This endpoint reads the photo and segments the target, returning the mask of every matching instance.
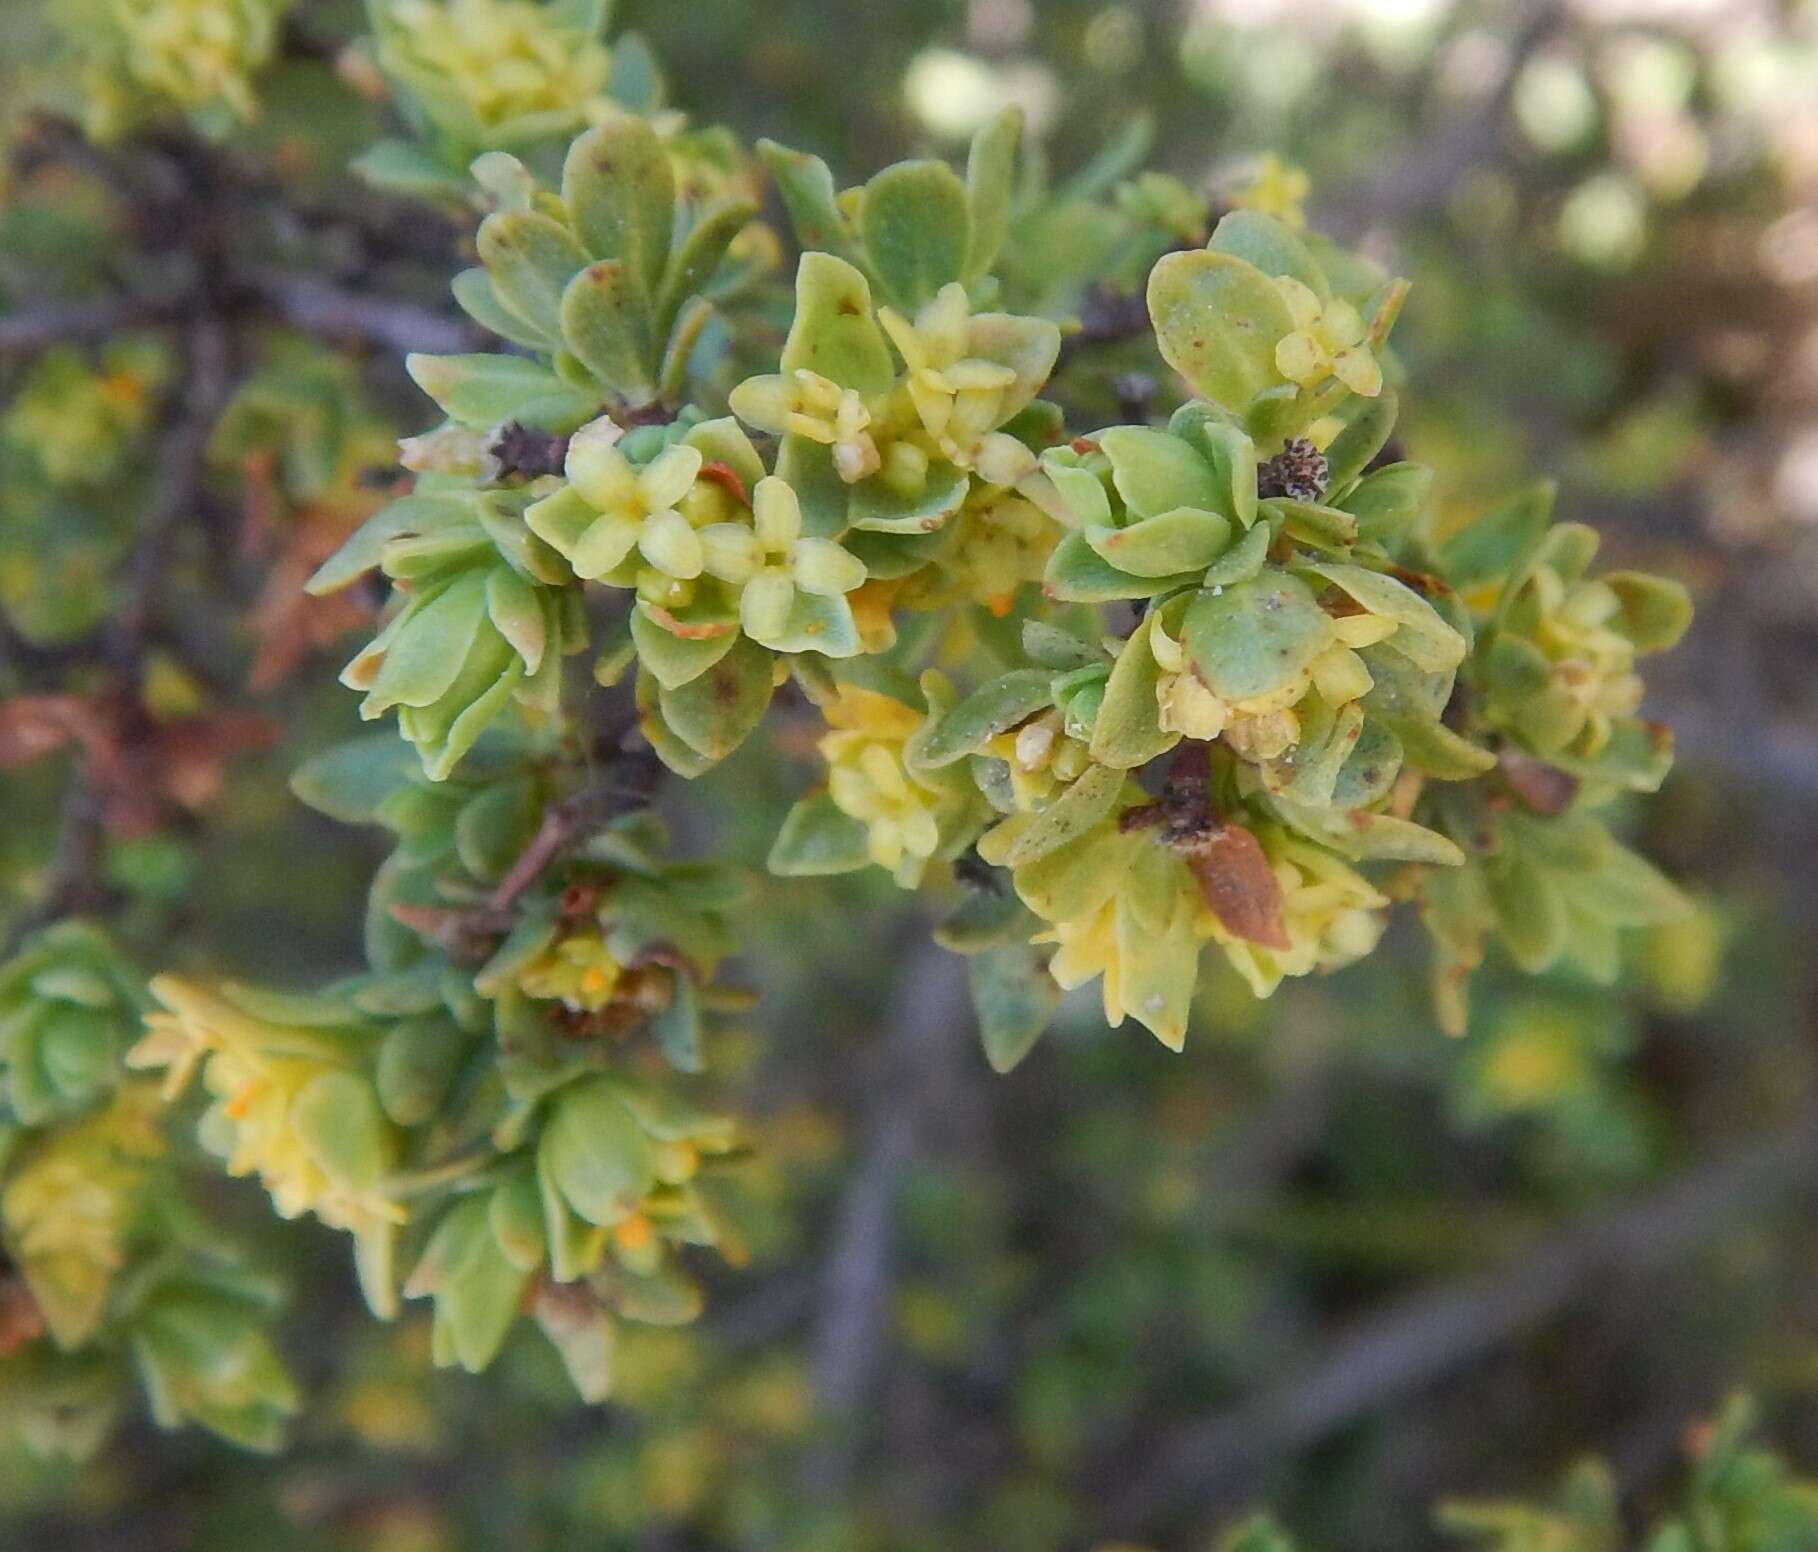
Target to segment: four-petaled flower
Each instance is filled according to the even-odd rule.
[[[618,570],[636,552],[660,578],[688,581],[702,574],[705,556],[701,535],[678,508],[700,474],[704,460],[699,450],[684,443],[670,447],[641,468],[634,466],[616,446],[621,429],[604,416],[574,433],[563,464],[568,485],[528,507],[524,517],[530,529],[562,553],[582,580],[599,580]]]
[[[701,567],[720,580],[741,588],[740,622],[746,636],[779,652],[802,649],[792,625],[799,592],[826,599],[840,599],[864,583],[867,569],[859,559],[832,540],[804,535],[800,504],[794,489],[773,474],[759,481],[753,492],[753,527],[737,523],[714,523],[695,535],[702,553]]]
[[[1338,297],[1322,303],[1317,294],[1304,283],[1286,275],[1274,279],[1296,327],[1276,344],[1276,368],[1289,380],[1308,388],[1334,376],[1351,391],[1366,397],[1376,397],[1384,387],[1381,369],[1367,340],[1368,329],[1354,305]]]

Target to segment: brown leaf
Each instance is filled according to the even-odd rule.
[[[1222,925],[1235,936],[1269,949],[1285,950],[1291,947],[1284,920],[1283,889],[1254,833],[1238,825],[1225,825],[1183,853],[1207,904]]]
[[[1505,749],[1500,756],[1501,769],[1508,786],[1531,811],[1544,816],[1553,816],[1564,812],[1576,797],[1579,784],[1577,778],[1557,767],[1512,749]]]

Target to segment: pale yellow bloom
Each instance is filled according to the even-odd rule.
[[[112,1282],[126,1264],[129,1234],[142,1202],[149,1162],[161,1155],[164,1146],[153,1119],[159,1102],[153,1085],[139,1081],[122,1086],[109,1108],[47,1136],[17,1163],[0,1200],[7,1250],[24,1274],[55,1341],[66,1350],[87,1341],[101,1321]]]
[[[823,710],[831,729],[818,746],[829,767],[828,790],[835,807],[866,826],[870,859],[896,874],[899,882],[914,884],[941,841],[937,811],[942,795],[922,785],[905,763],[904,746],[924,720],[917,712],[888,696],[851,686],[842,686],[838,699]]]
[[[196,1072],[214,1101],[203,1118],[198,1134],[205,1148],[223,1158],[229,1175],[258,1177],[281,1217],[292,1218],[311,1211],[327,1224],[362,1236],[402,1223],[408,1215],[401,1204],[373,1188],[355,1188],[335,1178],[293,1124],[292,1109],[301,1092],[316,1079],[342,1069],[320,1058],[283,1052],[282,1030],[264,1024],[206,989],[171,976],[159,976],[151,988],[166,1009],[146,1016],[147,1035],[127,1054],[127,1065],[139,1069],[165,1067],[167,1096],[174,1096]]]
[[[1286,379],[1309,388],[1333,376],[1358,395],[1375,398],[1383,389],[1382,371],[1367,340],[1368,331],[1363,318],[1352,304],[1338,297],[1324,303],[1307,285],[1289,276],[1274,278],[1295,325],[1277,344],[1274,364]]]
[[[383,67],[413,87],[438,126],[467,138],[486,138],[486,131],[522,129],[542,136],[570,132],[587,122],[603,99],[609,68],[608,52],[600,40],[558,23],[550,6],[526,0],[387,0],[388,29],[382,35],[379,59]]]
[[[1531,639],[1550,662],[1549,683],[1570,705],[1580,724],[1571,741],[1575,754],[1592,759],[1608,744],[1614,721],[1635,715],[1643,699],[1644,683],[1634,669],[1636,650],[1630,638],[1611,627],[1621,614],[1621,601],[1607,583],[1591,578],[1567,585],[1551,567],[1540,567],[1529,580],[1539,617]]]
[[[597,1012],[611,1002],[624,973],[624,967],[614,958],[597,929],[565,936],[518,975],[518,986],[529,997],[558,1001],[575,1012]]]
[[[128,72],[140,86],[164,96],[186,111],[223,103],[242,119],[253,118],[256,108],[250,77],[269,58],[275,42],[277,8],[263,0],[112,0],[112,13],[124,37],[123,58]]]
[[[809,369],[799,368],[789,373],[753,377],[736,386],[729,399],[733,412],[748,424],[777,435],[795,434],[831,448],[835,470],[846,483],[857,483],[885,467],[874,427],[874,409],[857,390],[843,387]]]
[[[1294,228],[1304,227],[1306,222],[1304,205],[1311,186],[1308,174],[1300,168],[1285,162],[1272,151],[1261,156],[1252,180],[1233,194],[1233,203],[1240,208],[1252,210],[1271,216]]]

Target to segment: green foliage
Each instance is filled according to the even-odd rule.
[[[1623,1070],[1639,1022],[1585,988],[1618,980],[1634,935],[1655,997],[1682,1010],[1709,990],[1716,929],[1617,830],[1668,775],[1671,735],[1640,715],[1639,660],[1680,640],[1691,608],[1677,581],[1593,565],[1598,538],[1508,467],[1509,427],[1456,435],[1486,363],[1514,355],[1524,316],[1436,364],[1430,332],[1390,344],[1409,284],[1305,228],[1306,177],[1272,158],[1241,188],[1177,178],[1202,148],[1143,119],[1030,132],[1019,107],[975,113],[972,136],[843,188],[822,158],[682,119],[647,47],[590,0],[369,0],[362,40],[351,8],[100,0],[67,11],[95,138],[127,137],[96,220],[61,186],[0,236],[82,299],[115,279],[76,260],[136,233],[130,335],[44,352],[15,376],[0,433],[0,604],[23,651],[0,667],[0,765],[71,749],[85,800],[45,872],[7,839],[5,887],[55,914],[103,914],[171,971],[150,982],[86,923],[51,926],[0,968],[7,1149],[0,1186],[0,1395],[37,1450],[92,1452],[136,1373],[155,1420],[274,1450],[303,1401],[269,1339],[276,1289],[187,1203],[185,1149],[350,1240],[373,1335],[344,1380],[355,1433],[411,1449],[476,1412],[514,1507],[544,1535],[772,1547],[992,1544],[1013,1552],[1079,1539],[1100,1450],[1145,1453],[1176,1412],[1291,1367],[1264,1296],[1323,1321],[1322,1275],[1349,1291],[1497,1240],[1487,1137],[1510,1138],[1511,1217],[1632,1177],[1670,1148]],[[823,1513],[795,1483],[824,1475],[807,1393],[840,1364],[794,1351],[801,1308],[742,1310],[725,1266],[819,1252],[782,1173],[812,1180],[843,1147],[816,1106],[773,1102],[734,980],[760,987],[773,1051],[835,1093],[882,1088],[879,1164],[898,1221],[884,1340],[927,1363],[943,1396],[995,1391],[1017,1461],[1003,1482],[916,1492],[966,1505],[939,1527],[894,1527],[895,1476]],[[1269,1070],[1376,1063],[1360,1111],[1421,1072],[1443,1118],[1321,1114],[1312,1191],[1250,1193],[1197,1181],[1256,1008],[1288,986]],[[643,7],[695,81],[833,148],[803,84],[851,69],[841,150],[874,166],[897,79],[864,81],[868,27]],[[985,1065],[1010,1073],[980,1156],[1016,1153],[1048,1194],[1031,1205],[912,1115],[918,1083],[951,1097],[938,1054],[896,1051],[869,963],[934,964],[869,936],[895,885],[963,967]],[[1728,1415],[1650,1551],[1808,1545],[1809,1494]],[[1586,1467],[1551,1504],[1448,1508],[1447,1525],[1508,1552],[1622,1545],[1609,1478]],[[207,820],[242,677],[285,725],[294,796],[357,838],[298,815],[261,761]],[[567,1392],[615,1418],[547,1471],[517,1457],[505,1413]],[[1375,156],[1388,125],[1354,117],[1375,52],[1323,109],[1316,157]],[[1201,18],[1235,76],[1276,79],[1237,122],[1275,127],[1295,70]],[[1382,935],[1402,904],[1430,941],[1437,1040]],[[1065,6],[1051,24],[1103,64],[1143,8]],[[1516,283],[1409,239],[1423,294]],[[214,198],[257,215],[158,265],[156,243]],[[1059,1271],[980,1225],[1088,1225]],[[1088,1039],[1076,991],[1094,984],[1107,1023],[1135,1019],[1178,1056]],[[357,629],[358,738],[313,660]],[[1132,1353],[1185,1353],[1151,1424]],[[191,336],[216,307],[233,318],[219,395]],[[332,1536],[375,1547],[420,1529],[334,1508]],[[888,1047],[875,1085],[828,1038],[847,1021]],[[1224,1552],[1288,1552],[1287,1534],[1260,1517],[1228,1533]],[[1041,1341],[1002,1343],[1000,1321],[1048,1297]],[[1555,333],[1530,373],[1590,369]],[[781,206],[801,250],[791,263],[761,213]],[[495,1378],[428,1391],[429,1364]],[[355,189],[328,123],[363,143]],[[350,874],[384,845],[362,912]],[[1096,140],[1094,159],[1063,177],[1067,142]]]

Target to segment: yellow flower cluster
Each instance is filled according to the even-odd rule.
[[[908,368],[905,388],[924,433],[940,456],[962,469],[974,469],[992,485],[1011,485],[1035,470],[1037,458],[1014,437],[994,429],[1003,422],[1006,397],[1017,383],[1017,371],[1007,364],[968,355],[971,308],[963,285],[948,283],[912,322],[890,307],[879,309],[878,320]]]
[[[127,1054],[129,1067],[165,1069],[165,1097],[174,1099],[197,1071],[213,1100],[198,1129],[203,1146],[224,1159],[229,1175],[258,1177],[282,1218],[312,1212],[327,1224],[366,1239],[385,1236],[408,1217],[402,1205],[378,1188],[392,1161],[390,1127],[379,1114],[366,1077],[308,1049],[299,1032],[256,1018],[206,986],[162,975],[150,987],[166,1010],[147,1015],[147,1035]]]
[[[187,112],[223,104],[241,119],[253,118],[256,106],[250,78],[272,55],[281,5],[266,0],[110,0],[112,17],[122,36],[126,72],[139,87],[160,95]]]
[[[601,41],[562,24],[551,7],[526,0],[386,0],[379,57],[382,68],[410,86],[438,127],[463,139],[495,145],[569,132],[583,125],[600,106],[608,75],[609,55]]]
[[[546,953],[518,974],[518,987],[529,997],[560,1002],[574,1012],[598,1012],[612,1000],[626,970],[610,952],[597,926],[589,930],[561,937]]]
[[[1537,567],[1528,582],[1525,609],[1532,611],[1533,623],[1527,637],[1549,662],[1546,718],[1530,717],[1533,727],[1523,727],[1550,749],[1568,749],[1580,758],[1593,759],[1608,745],[1614,721],[1635,715],[1643,697],[1644,683],[1635,670],[1636,648],[1631,638],[1613,627],[1623,611],[1617,592],[1601,579],[1588,578],[1567,584],[1551,566]]]
[[[1305,227],[1305,202],[1311,190],[1310,178],[1304,170],[1285,162],[1272,151],[1260,157],[1252,180],[1233,194],[1233,203],[1239,208],[1253,210],[1273,217],[1292,227]]]
[[[154,1085],[142,1082],[123,1085],[108,1108],[49,1135],[17,1165],[0,1201],[7,1250],[23,1272],[54,1340],[67,1350],[88,1341],[101,1321],[109,1289],[126,1262],[129,1235],[140,1205],[148,1164],[164,1151],[154,1120],[159,1100]]]
[[[896,874],[898,882],[913,887],[940,843],[938,812],[942,794],[923,784],[905,762],[905,743],[921,727],[922,717],[908,706],[878,692],[843,685],[837,699],[822,709],[830,728],[818,746],[829,767],[829,796],[840,811],[866,825],[868,850],[872,861]]]

